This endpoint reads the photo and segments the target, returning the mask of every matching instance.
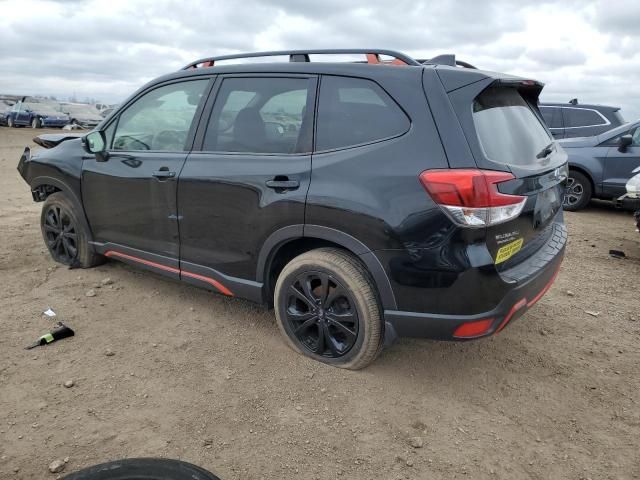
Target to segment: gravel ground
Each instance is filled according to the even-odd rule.
[[[0,478],[54,478],[90,465],[124,457],[151,456],[180,458],[203,466],[225,479],[452,479],[640,479],[640,301],[636,284],[640,270],[640,236],[634,229],[631,215],[600,203],[579,214],[566,214],[570,235],[567,257],[554,287],[530,312],[494,338],[461,344],[404,339],[384,351],[374,365],[360,372],[343,371],[316,363],[290,351],[280,337],[270,310],[175,282],[112,261],[93,270],[69,270],[53,263],[45,250],[39,228],[39,205],[32,202],[29,190],[15,170],[19,155],[35,131],[0,127]],[[75,337],[28,352],[22,348],[53,326],[40,313],[49,306],[77,332]],[[48,473],[49,463],[69,457],[61,475]],[[626,251],[626,259],[610,258],[609,248]]]

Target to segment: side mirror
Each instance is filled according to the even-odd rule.
[[[92,131],[83,138],[82,142],[84,147],[87,152],[92,153],[96,155],[96,160],[103,162],[107,160],[108,156],[106,150],[106,140],[104,132],[100,131]]]
[[[633,144],[633,136],[629,134],[625,134],[620,137],[619,142],[618,150],[621,152],[625,152],[629,146]]]

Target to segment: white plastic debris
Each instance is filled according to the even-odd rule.
[[[50,318],[54,318],[56,317],[56,313],[49,307],[43,313],[43,314]]]

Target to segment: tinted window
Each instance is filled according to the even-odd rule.
[[[363,144],[396,136],[404,133],[409,129],[410,123],[406,115],[389,95],[371,80],[340,77],[327,76],[322,78],[318,111],[316,150],[328,150]]]
[[[561,109],[553,107],[540,107],[540,110],[544,118],[545,122],[549,128],[563,128]]]
[[[579,127],[603,125],[607,123],[596,111],[576,108],[563,108],[563,112],[565,124],[566,127]]]
[[[295,78],[227,78],[223,82],[218,93],[206,133],[203,150],[208,151],[260,153],[277,153],[282,154],[306,152],[310,151],[310,134],[312,130],[312,122],[313,108],[306,108],[312,97],[311,80]]]
[[[473,117],[479,140],[488,159],[499,163],[524,166],[533,164],[539,161],[536,157],[543,149],[551,143],[552,139],[529,104],[524,99],[515,88],[487,88],[474,100],[473,109]]]
[[[186,140],[196,111],[209,80],[199,80],[179,83],[164,86],[147,93],[137,100],[122,113],[119,117],[113,141],[113,150],[120,150],[184,151]]]

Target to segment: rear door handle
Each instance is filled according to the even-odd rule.
[[[266,182],[266,186],[278,190],[291,190],[299,188],[299,182],[296,180],[290,180],[285,178],[281,180],[277,179],[270,180]]]
[[[159,170],[154,172],[152,174],[155,178],[162,179],[174,178],[176,176],[176,172],[170,171],[168,169],[164,169],[167,167],[164,167]]]

